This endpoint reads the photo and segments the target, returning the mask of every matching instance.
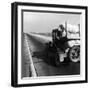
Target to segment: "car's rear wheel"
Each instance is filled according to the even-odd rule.
[[[79,62],[80,60],[80,46],[74,46],[70,49],[69,53],[69,57],[70,61],[75,62]]]
[[[61,61],[60,63],[58,52],[55,56],[55,64],[56,66],[60,66],[61,65]]]

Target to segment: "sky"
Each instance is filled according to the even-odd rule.
[[[61,24],[64,24],[67,20],[67,23],[75,25],[80,24],[80,14],[73,14],[59,13],[48,13],[42,12],[44,13],[36,12],[24,12],[23,15],[23,30],[25,33],[32,32],[43,32],[41,33],[46,32],[50,32],[53,30],[51,29],[59,28],[57,27]]]

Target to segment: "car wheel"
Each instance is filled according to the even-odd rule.
[[[79,62],[80,60],[80,46],[73,46],[69,51],[69,57],[70,61],[75,62]]]
[[[59,55],[57,53],[55,56],[55,64],[56,66],[60,66],[61,64],[60,60],[59,59]]]

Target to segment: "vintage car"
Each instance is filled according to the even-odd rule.
[[[56,38],[56,34],[58,34],[58,31],[60,33],[58,29],[54,29],[52,32],[52,41],[47,44],[47,56],[50,60],[51,59],[55,61],[55,65],[58,66],[60,66],[61,62],[62,63],[74,62],[75,63],[80,62],[80,34],[78,33],[72,33],[70,32],[68,35],[68,32],[66,31],[66,34],[65,36],[60,38],[60,39],[57,40]],[[75,34],[77,34],[78,34],[78,38],[77,35],[75,36],[77,37],[74,37]],[[65,28],[65,30],[66,30],[68,29]],[[73,36],[72,34],[73,34],[74,34]],[[69,35],[69,37],[67,36]]]

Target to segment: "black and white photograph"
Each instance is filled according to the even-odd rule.
[[[82,14],[63,13],[65,12],[57,13],[52,13],[33,11],[23,11],[23,21],[22,44],[22,78],[25,77],[33,77],[48,76],[67,75],[80,75],[80,37],[80,15]]]
[[[87,12],[86,13],[87,7],[73,6],[58,5],[40,4],[36,4],[30,3],[32,4],[20,3],[14,3],[12,6],[13,12],[15,16],[16,17],[12,16],[13,20],[12,21],[14,24],[13,28],[16,27],[13,29],[13,33],[15,29],[16,31],[15,35],[13,34],[16,38],[15,45],[19,48],[15,51],[15,55],[17,59],[15,62],[13,58],[14,65],[13,68],[15,72],[12,76],[15,80],[14,79],[13,85],[32,85],[39,84],[43,85],[44,83],[48,85],[48,84],[53,83],[62,84],[66,83],[81,82],[87,82],[86,77],[87,79],[87,66],[86,47],[87,43],[86,38],[87,27],[86,22],[87,16],[86,18]],[[16,56],[16,52],[18,52],[17,54]]]

